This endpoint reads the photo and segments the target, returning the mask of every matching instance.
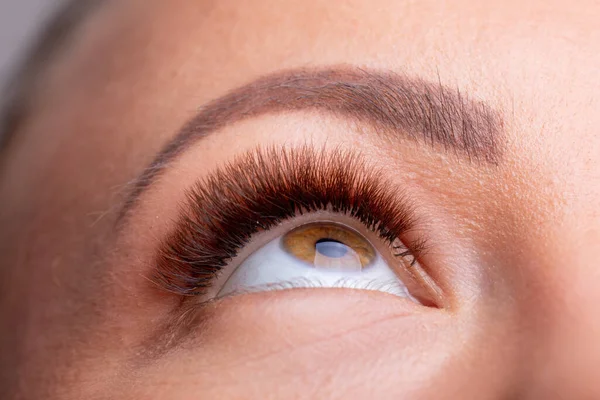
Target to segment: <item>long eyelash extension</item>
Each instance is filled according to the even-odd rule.
[[[326,209],[353,217],[377,234],[393,248],[399,257],[416,256],[425,248],[422,239],[405,248],[397,247],[398,239],[414,226],[413,210],[403,192],[384,179],[385,170],[368,167],[357,153],[338,149],[317,151],[306,145],[289,149],[279,147],[259,148],[240,156],[195,184],[189,191],[174,230],[167,238],[157,253],[154,280],[167,290],[182,295],[202,295],[209,288],[222,269],[256,233],[268,230],[285,220],[303,214]]]

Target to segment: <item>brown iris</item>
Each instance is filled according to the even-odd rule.
[[[284,235],[282,242],[285,250],[296,258],[310,264],[316,268],[321,268],[335,270],[348,270],[359,271],[372,263],[376,256],[373,246],[362,236],[349,228],[333,223],[311,223],[297,228]]]

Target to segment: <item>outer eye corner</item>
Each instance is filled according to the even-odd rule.
[[[404,280],[409,280],[415,284],[411,285],[411,293],[423,306],[440,309],[445,308],[446,304],[444,293],[435,281],[426,271],[422,265],[422,261],[419,255],[411,253],[410,258],[404,257],[410,252],[406,250],[394,255],[405,262],[404,268],[400,268],[399,274],[402,275]]]

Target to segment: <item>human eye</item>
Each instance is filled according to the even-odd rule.
[[[439,291],[419,263],[419,257],[427,247],[426,240],[415,232],[416,220],[414,208],[402,189],[390,184],[385,178],[385,171],[368,165],[358,152],[338,149],[314,149],[308,145],[296,148],[258,148],[238,157],[197,182],[188,192],[176,226],[163,242],[155,260],[156,267],[152,279],[168,291],[206,301],[244,293],[301,288],[343,288],[378,291],[404,298],[422,305],[434,306],[438,304]]]
[[[417,301],[384,257],[364,235],[348,226],[321,217],[318,221],[301,225],[272,240],[243,261],[226,281],[217,296],[221,296],[251,291],[270,290],[290,288],[316,288],[320,287],[349,288],[380,291]]]

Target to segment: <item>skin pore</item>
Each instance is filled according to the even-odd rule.
[[[0,183],[0,347],[0,397],[20,399],[56,398],[183,399],[193,398],[386,399],[590,399],[599,398],[600,326],[596,304],[600,301],[600,140],[598,136],[600,77],[600,5],[584,0],[576,6],[558,1],[441,2],[437,1],[257,1],[130,0],[103,4],[82,25],[60,56],[44,71],[27,115],[2,153]],[[419,261],[444,294],[442,308],[426,307],[376,291],[325,288],[261,292],[228,297],[179,313],[180,296],[160,290],[147,279],[158,246],[173,228],[187,189],[235,158],[260,146],[299,147],[308,143],[318,149],[340,149],[358,152],[370,167],[384,171],[386,182],[409,197],[417,214],[418,232],[427,237],[429,249]],[[119,215],[137,180],[162,150],[207,105],[248,84],[288,71],[334,69],[387,72],[442,87],[499,114],[498,157],[487,163],[410,136],[402,123],[397,135],[381,135],[381,128],[343,115],[298,105],[238,119],[185,148],[139,197],[121,228],[116,228]]]

